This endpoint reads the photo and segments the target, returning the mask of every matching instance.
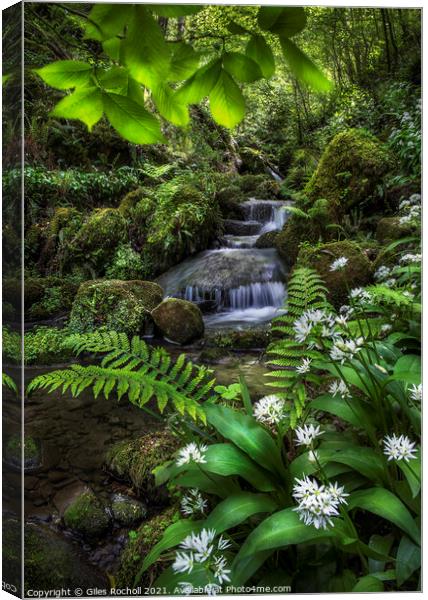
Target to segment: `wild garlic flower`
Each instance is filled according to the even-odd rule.
[[[411,203],[415,204],[420,202],[421,200],[421,195],[417,193],[413,194],[412,194],[409,199]]]
[[[364,338],[360,337],[354,340],[351,339],[346,341],[341,338],[335,342],[333,346],[330,351],[330,356],[332,360],[341,362],[342,366],[346,360],[350,360],[361,350],[364,343]]]
[[[363,304],[371,301],[371,294],[363,288],[359,287],[355,288],[350,291],[350,298],[355,301],[357,301]]]
[[[342,305],[339,310],[340,314],[345,316],[345,318],[350,318],[354,311],[354,308],[348,305]]]
[[[285,418],[287,417],[287,413],[285,409],[285,401],[279,397],[274,395],[270,395],[264,397],[255,403],[253,410],[254,417],[260,422],[269,425],[275,425],[281,422]]]
[[[214,529],[209,530],[203,529],[198,533],[192,532],[180,543],[179,548],[176,552],[175,559],[172,565],[173,571],[177,573],[191,573],[196,563],[202,564],[208,569],[220,585],[225,581],[230,581],[229,574],[231,570],[227,568],[228,566],[226,558],[218,552],[228,548],[230,543],[221,536],[215,544],[216,532]],[[181,582],[180,585],[186,586],[188,582]]]
[[[329,387],[329,391],[334,397],[338,394],[344,399],[351,396],[349,389],[346,384],[341,378],[340,380],[336,380],[331,383]]]
[[[348,316],[347,316],[344,314],[337,316],[335,320],[336,324],[340,325],[342,327],[347,327],[348,323]]]
[[[305,476],[300,480],[295,478],[296,483],[293,488],[293,497],[299,505],[292,510],[298,512],[300,519],[307,525],[314,525],[316,529],[327,529],[328,525],[335,527],[331,517],[339,516],[339,505],[347,503],[345,497],[349,495],[344,492],[344,487],[339,487],[337,483],[326,486],[320,484],[315,480]]]
[[[374,274],[374,278],[378,281],[386,279],[390,274],[392,270],[388,267],[383,265],[378,268]]]
[[[422,254],[414,254],[408,253],[404,255],[399,259],[399,262],[403,264],[410,263],[416,263],[421,262],[422,258]]]
[[[296,367],[296,371],[300,374],[304,374],[310,371],[311,359],[307,358],[303,358],[302,363],[298,366]]]
[[[327,332],[330,337],[334,335],[335,316],[320,309],[315,310],[308,310],[298,319],[294,322],[293,326],[296,341],[301,344],[305,342],[310,334],[314,332],[314,328],[321,335]],[[318,326],[321,326],[321,331],[317,330]]]
[[[411,442],[407,436],[401,435],[399,437],[394,434],[387,436],[383,439],[384,449],[384,454],[388,457],[388,461],[395,460],[399,461],[403,460],[407,462],[412,459],[416,458],[415,454],[417,451],[415,447],[415,442]]]
[[[208,505],[207,500],[204,499],[197,488],[193,488],[188,492],[190,493],[182,497],[181,504],[181,510],[185,516],[190,516],[200,513],[204,514],[206,509]]]
[[[410,388],[409,393],[411,399],[416,402],[421,402],[422,400],[422,384],[417,385],[419,386],[414,385]]]
[[[305,425],[304,427],[300,427],[296,428],[295,432],[296,436],[295,440],[297,445],[301,445],[310,446],[315,439],[324,433],[324,432],[320,430],[320,426],[318,424],[316,427],[312,424],[310,425]]]
[[[177,466],[181,466],[185,464],[189,464],[191,462],[202,463],[206,463],[205,456],[204,454],[208,449],[206,445],[202,444],[199,445],[193,442],[191,442],[181,449],[180,449],[176,463]]]
[[[389,333],[392,329],[392,325],[388,324],[383,324],[381,327],[380,332],[383,334],[385,334]]]
[[[319,455],[317,451],[310,450],[308,453],[308,458],[309,462],[314,463],[320,462],[319,461]]]
[[[396,280],[395,278],[390,278],[381,283],[385,286],[391,288],[395,286],[397,281]]]
[[[349,261],[346,257],[343,256],[338,258],[330,265],[330,270],[331,272],[343,270],[346,266]]]

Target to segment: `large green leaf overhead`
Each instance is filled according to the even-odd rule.
[[[112,126],[124,137],[133,143],[140,144],[154,143],[163,141],[163,137],[160,128],[159,121],[141,105],[127,97],[112,93],[103,93],[103,99],[105,112]]]
[[[263,75],[260,66],[251,58],[243,54],[236,52],[226,52],[223,58],[223,64],[225,69],[234,77],[240,81],[250,83],[262,78]]]
[[[90,64],[82,61],[64,60],[60,60],[34,71],[49,85],[57,89],[64,90],[85,85],[89,83],[93,68]]]
[[[81,121],[86,124],[89,130],[100,120],[103,114],[103,105],[102,94],[99,88],[91,87],[77,90],[63,98],[53,109],[50,116],[61,117],[67,119],[76,119]]]
[[[275,71],[275,60],[272,51],[263,36],[259,35],[253,35],[248,42],[246,49],[246,55],[258,64],[264,77],[268,78],[272,77]]]
[[[301,7],[261,7],[258,14],[258,22],[261,28],[285,37],[291,37],[301,32],[306,25],[306,15],[305,10]]]
[[[231,128],[235,127],[245,116],[245,100],[239,87],[225,70],[222,70],[216,84],[209,95],[211,113],[217,123],[226,127]]]
[[[291,71],[299,81],[319,92],[326,92],[330,90],[332,86],[331,82],[327,78],[322,72],[292,41],[283,36],[280,40],[284,56],[285,59]]]
[[[95,4],[89,14],[85,29],[85,38],[94,39],[100,41],[108,40],[123,32],[125,26],[131,17],[133,6],[130,4],[115,4]]]

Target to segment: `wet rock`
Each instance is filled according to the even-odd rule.
[[[392,241],[400,239],[410,235],[415,231],[415,227],[410,224],[400,224],[399,217],[386,217],[379,220],[376,229],[376,239],[382,244],[386,244]]]
[[[90,541],[97,539],[103,535],[110,527],[111,521],[109,514],[104,504],[98,500],[94,493],[89,489],[87,489],[68,505],[64,513],[63,519],[66,526],[82,535],[86,539]]]
[[[279,233],[278,231],[269,231],[259,236],[257,240],[256,239],[255,247],[260,249],[267,248],[274,248],[276,239]]]
[[[122,494],[115,494],[112,499],[111,510],[114,520],[124,527],[131,527],[145,518],[147,514],[147,508],[143,503]]]
[[[261,227],[261,223],[257,221],[243,221],[228,219],[224,219],[224,229],[226,234],[243,235],[254,235],[260,232]]]
[[[168,495],[164,486],[156,487],[154,483],[153,469],[171,458],[179,445],[179,441],[166,430],[161,430],[146,434],[136,439],[129,441],[121,441],[115,444],[108,450],[105,460],[106,469],[117,479],[131,483],[139,494],[152,503],[166,503]]]
[[[155,323],[165,337],[174,342],[184,344],[203,336],[204,332],[204,324],[201,311],[196,305],[188,301],[174,298],[167,298],[152,311],[152,316]]]
[[[22,443],[20,435],[13,435],[6,440],[3,452],[3,461],[14,470],[20,471],[23,463],[24,472],[31,472],[37,470],[42,464],[42,453],[40,441],[30,436],[24,436],[24,458],[22,463]]]

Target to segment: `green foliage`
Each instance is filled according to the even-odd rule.
[[[75,397],[90,386],[96,398],[102,392],[107,400],[114,390],[119,399],[126,394],[131,403],[143,408],[152,397],[156,396],[158,409],[162,414],[169,401],[180,415],[188,414],[192,419],[206,422],[205,412],[199,402],[209,394],[214,382],[208,379],[209,371],[204,367],[195,366],[182,354],[174,364],[167,352],[160,348],[149,348],[145,342],[135,335],[130,342],[126,334],[111,332],[96,332],[91,334],[77,335],[74,339],[73,350],[78,353],[87,352],[98,354],[105,354],[100,366],[89,366],[73,365],[68,369],[60,370],[36,377],[28,386],[29,393],[37,389],[47,389],[50,393],[61,386],[63,394],[68,388]]]
[[[2,352],[3,358],[15,364],[20,364],[22,355],[21,348],[21,344],[22,342],[20,334],[18,332],[12,331],[7,327],[3,326],[2,331]]]
[[[140,254],[135,251],[129,243],[118,247],[110,265],[106,270],[106,277],[109,279],[119,279],[123,280],[142,279],[146,276],[145,267],[143,260]]]
[[[105,115],[110,123],[121,136],[136,144],[148,144],[163,141],[160,122],[147,108],[142,85],[150,92],[151,100],[161,116],[175,125],[184,126],[189,122],[188,105],[198,103],[208,96],[212,115],[217,124],[233,129],[245,116],[245,100],[237,81],[248,83],[272,76],[275,68],[274,55],[266,39],[257,29],[257,25],[270,37],[279,35],[286,60],[293,74],[305,84],[319,91],[328,91],[331,84],[306,55],[289,38],[301,32],[306,24],[306,14],[303,8],[273,8],[261,7],[249,30],[231,21],[228,35],[249,38],[243,53],[212,48],[210,53],[203,53],[208,60],[201,66],[201,55],[187,42],[168,44],[165,34],[155,17],[157,6],[125,5],[120,8],[108,5],[95,5],[89,14],[85,26],[85,38],[101,42],[105,54],[120,65],[106,66],[106,61],[61,60],[34,70],[47,84],[61,90],[74,90],[56,105],[50,115],[68,119],[77,119],[85,123],[89,130]],[[178,13],[168,10],[168,18],[176,18]]]
[[[68,328],[61,329],[51,327],[39,326],[24,334],[24,363],[28,365],[42,365],[63,362],[69,360],[74,356],[71,344],[70,331]]]
[[[2,385],[8,388],[17,395],[18,395],[18,389],[16,384],[14,380],[10,376],[3,372],[2,375]]]

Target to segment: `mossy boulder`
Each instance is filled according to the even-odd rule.
[[[79,285],[72,281],[60,277],[50,276],[46,277],[29,277],[24,279],[24,307],[26,316],[31,320],[42,320],[51,318],[64,313],[70,310]],[[3,280],[3,300],[11,304],[19,315],[21,308],[21,293],[22,287],[21,280],[14,278],[7,278]]]
[[[259,236],[255,243],[255,247],[260,249],[273,248],[276,246],[276,240],[279,233],[278,231],[269,231]]]
[[[95,495],[91,490],[86,489],[70,503],[64,512],[63,518],[65,526],[75,531],[84,537],[86,540],[91,541],[98,539],[110,528],[111,523],[111,519],[106,507]]]
[[[151,314],[156,325],[165,337],[176,343],[185,344],[202,337],[204,333],[204,324],[201,310],[193,303],[185,300],[173,298],[167,298],[153,310]]]
[[[120,525],[126,527],[131,527],[140,522],[147,516],[147,508],[142,502],[121,494],[115,494],[112,499],[111,510],[114,520]]]
[[[314,151],[309,148],[300,148],[295,151],[291,159],[290,165],[283,183],[284,187],[287,189],[298,191],[302,190],[313,174],[317,166],[317,160]]]
[[[22,441],[20,435],[11,435],[5,442],[3,452],[3,461],[14,470],[21,471],[22,464],[25,472],[30,472],[38,469],[42,463],[42,453],[40,441],[28,435],[24,435],[24,457],[22,462]]]
[[[160,541],[166,528],[171,525],[179,519],[179,513],[174,507],[170,507],[159,514],[154,516],[139,527],[135,533],[129,540],[127,545],[122,553],[118,570],[116,574],[116,579],[117,587],[133,587],[135,577],[141,570],[143,561],[152,548]],[[155,580],[164,569],[164,564],[160,561],[156,561],[149,569],[142,574],[142,578],[139,584],[143,586],[151,586]]]
[[[159,285],[153,282],[137,280],[124,281],[120,280],[95,280],[82,283],[73,303],[69,325],[71,330],[82,333],[92,331],[101,326],[131,335],[143,333],[150,319],[150,313],[163,299],[163,290]]]
[[[405,237],[411,235],[415,228],[410,224],[400,224],[399,217],[384,217],[378,221],[376,232],[376,238],[382,245]]]
[[[332,213],[338,219],[356,206],[362,211],[371,212],[374,207],[373,193],[388,170],[390,163],[389,156],[382,144],[371,134],[367,131],[362,129],[350,129],[336,135],[328,145],[321,157],[317,168],[304,190],[310,204],[321,198],[328,201]]]
[[[280,186],[276,181],[266,175],[254,175],[248,174],[240,177],[237,182],[241,190],[247,197],[252,196],[260,198],[269,199],[276,197],[280,194]]]
[[[318,271],[329,291],[328,298],[336,308],[347,303],[348,295],[348,289],[365,285],[370,282],[372,275],[372,265],[363,251],[356,243],[349,241],[340,241],[320,245],[313,247],[307,244],[301,247],[298,256],[297,265],[309,267]],[[349,260],[344,270],[331,271],[330,267],[334,260],[341,257],[345,257]]]
[[[271,331],[264,327],[257,327],[241,330],[219,330],[209,334],[208,343],[220,348],[243,349],[259,349],[266,348],[271,340]]]
[[[25,590],[28,597],[28,590],[41,590],[50,591],[63,588],[74,588],[79,587],[83,589],[85,594],[86,589],[109,589],[107,577],[100,572],[94,567],[90,566],[85,558],[79,554],[76,546],[50,529],[39,525],[27,523],[25,527],[24,537],[25,543]]]
[[[40,249],[38,257],[32,256],[37,263],[38,268],[50,273],[55,272],[61,272],[67,261],[69,251],[74,248],[74,239],[79,233],[85,218],[83,213],[75,208],[71,207],[58,207],[50,220],[39,225],[39,233],[40,237],[38,243]],[[37,233],[37,229],[33,228],[28,231],[28,240],[26,234],[26,242],[30,252],[29,258],[31,258],[31,245],[37,241],[35,237]]]
[[[117,442],[108,451],[105,458],[105,469],[113,476],[120,480],[131,483],[139,494],[152,503],[165,503],[168,496],[164,487],[156,487],[152,471],[162,463],[170,459],[179,446],[179,441],[166,430],[160,430],[148,433],[134,440]]]
[[[223,217],[227,219],[242,219],[243,215],[240,203],[245,200],[245,196],[237,185],[231,185],[222,188],[216,192],[216,198]]]

